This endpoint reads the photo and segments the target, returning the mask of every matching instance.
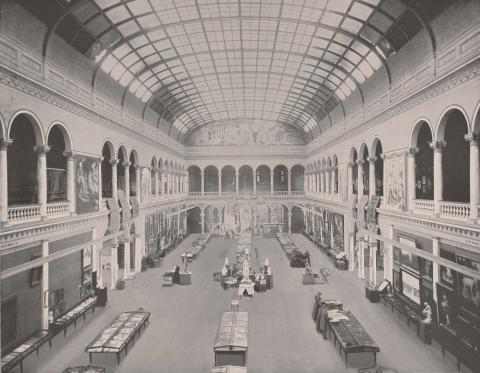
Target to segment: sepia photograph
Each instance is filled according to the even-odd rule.
[[[0,373],[480,373],[480,0],[0,0]]]

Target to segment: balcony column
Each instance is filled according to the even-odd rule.
[[[64,151],[63,155],[66,159],[66,185],[67,191],[66,198],[69,203],[69,210],[70,214],[75,214],[75,180],[74,173],[75,175],[73,156],[72,152]]]
[[[347,168],[347,196],[348,200],[351,200],[353,197],[353,166],[354,166],[353,162],[349,162]]]
[[[291,222],[292,214],[289,210],[288,215],[288,233],[290,236],[292,232],[291,229]]]
[[[111,259],[110,270],[111,284],[110,288],[112,289],[116,289],[116,284],[118,277],[118,243],[117,238],[113,238],[115,239],[112,239],[111,248]]]
[[[129,171],[131,163],[127,161],[123,163],[124,169],[124,185],[125,197],[127,201],[128,204],[130,204],[130,173]]]
[[[203,197],[204,193],[204,171],[201,171],[201,194]]]
[[[470,143],[470,210],[470,220],[475,221],[479,218],[478,213],[478,208],[480,201],[480,171],[479,148],[479,134],[470,134],[465,136],[465,140]]]
[[[37,176],[38,198],[38,203],[40,207],[40,217],[44,219],[47,215],[47,163],[46,154],[50,151],[50,147],[46,145],[40,145],[34,147],[34,151],[38,153],[37,164]]]
[[[273,196],[274,194],[274,172],[275,171],[271,170],[270,177],[270,195]]]
[[[141,179],[140,169],[139,165],[135,164],[135,182],[136,186],[135,187],[136,197],[139,202],[140,200],[140,194],[141,196],[140,188],[141,184],[140,177]]]
[[[112,167],[112,199],[115,201],[119,200],[118,199],[117,177],[117,166],[118,160],[115,159],[109,160]]]
[[[124,279],[130,279],[130,264],[131,266],[130,259],[132,241],[130,241],[130,236],[129,238],[127,233],[126,235],[124,245]]]
[[[152,179],[153,185],[153,194],[155,194],[151,197],[157,197],[158,195],[158,168],[154,166],[153,169],[153,181]]]
[[[363,279],[364,277],[365,279],[364,272],[364,255],[365,245],[365,241],[363,237],[360,237],[359,240],[358,262],[358,277]]]
[[[292,194],[291,193],[291,184],[292,186],[291,177],[292,174],[290,168],[287,172],[287,176],[288,178],[287,183],[288,187],[287,192],[288,190],[288,195]]]
[[[218,193],[220,197],[222,194],[222,172],[220,171],[218,171]]]
[[[12,144],[14,140],[6,139],[0,139],[0,226],[8,222],[8,173],[7,150],[8,146]]]
[[[430,147],[434,150],[434,211],[438,216],[441,212],[441,203],[443,200],[443,177],[442,156],[443,148],[447,147],[445,141],[438,141],[434,143],[430,143]]]
[[[358,176],[357,181],[358,189],[357,193],[360,199],[363,194],[364,185],[363,182],[363,167],[364,161],[360,159],[361,160],[357,160],[358,168]]]
[[[201,234],[203,235],[205,233],[204,230],[204,223],[205,213],[203,212],[202,211],[200,215],[201,219]]]
[[[418,148],[409,148],[407,156],[407,185],[408,207],[409,212],[413,212],[415,208],[416,191],[415,182],[415,156],[418,152]]]
[[[369,246],[370,250],[370,274],[369,278],[372,283],[376,285],[377,281],[377,276],[376,265],[377,267],[376,254],[378,249],[377,247],[377,243],[376,239],[372,238],[371,237]]]
[[[236,194],[238,197],[239,193],[239,172],[236,171],[235,176],[236,180],[235,184],[236,182],[235,186],[236,184]]]
[[[375,171],[375,163],[377,159],[378,158],[373,156],[368,158],[369,166],[369,195],[371,196],[375,196],[376,194],[376,190]]]
[[[166,198],[165,197],[165,178],[164,171],[162,170],[160,170],[160,184],[159,188],[161,192],[162,199]]]

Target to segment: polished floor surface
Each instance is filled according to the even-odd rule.
[[[311,317],[312,295],[320,289],[326,298],[339,298],[357,317],[382,349],[377,358],[380,366],[394,367],[399,373],[426,372],[453,372],[457,370],[450,359],[442,356],[438,346],[426,346],[417,338],[413,327],[409,330],[404,322],[380,304],[370,304],[364,295],[363,284],[353,273],[335,270],[326,257],[301,235],[293,235],[300,248],[309,250],[313,268],[328,267],[331,273],[329,285],[301,285],[302,269],[290,268],[286,257],[275,239],[255,239],[254,245],[259,251],[258,264],[268,257],[274,273],[274,289],[240,300],[240,310],[249,312],[249,345],[247,366],[249,373],[355,372],[346,368],[332,342],[321,338],[316,332]],[[133,280],[128,280],[126,290],[109,292],[109,301],[106,308],[98,308],[94,315],[89,314],[86,321],[69,330],[66,338],[59,334],[55,339],[53,348],[43,347],[38,358],[34,354],[25,361],[24,372],[53,373],[60,372],[67,367],[88,364],[88,354],[84,352],[85,347],[119,312],[141,308],[152,312],[150,325],[117,366],[114,355],[94,354],[93,364],[106,367],[108,372],[135,373],[174,372],[191,373],[208,372],[214,363],[213,345],[216,331],[222,312],[228,310],[232,299],[239,299],[235,289],[223,290],[218,282],[213,282],[213,272],[220,270],[226,255],[233,263],[236,241],[213,238],[197,260],[189,264],[193,281],[191,286],[162,287],[161,274],[180,262],[181,249],[195,238],[190,236],[180,247],[168,255],[161,267],[137,274]]]

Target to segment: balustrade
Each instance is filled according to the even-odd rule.
[[[470,204],[466,203],[440,201],[440,211],[441,215],[446,217],[466,219],[470,217]]]
[[[414,202],[414,206],[415,212],[422,214],[430,214],[434,212],[434,201],[432,200],[415,199]]]
[[[37,204],[33,205],[28,205],[16,206],[8,207],[8,222],[11,223],[25,222],[32,221],[40,219],[40,205]]]
[[[50,203],[47,204],[47,216],[51,217],[56,216],[64,216],[69,215],[69,202],[65,201],[64,202],[60,202]]]

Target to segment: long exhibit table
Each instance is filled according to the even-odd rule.
[[[135,335],[140,335],[142,326],[145,330],[147,324],[149,323],[150,312],[140,311],[133,311],[123,312],[117,316],[111,324],[105,329],[86,347],[85,351],[89,353],[89,361],[92,362],[92,353],[115,353],[117,357],[117,362],[119,365],[120,359],[120,355],[124,349],[128,355],[128,346],[131,340],[135,344]]]
[[[228,365],[239,366],[246,366],[247,353],[248,349],[248,312],[243,312],[232,311],[223,313],[216,336],[214,345],[215,361],[215,367]]]
[[[66,332],[69,325],[74,324],[75,328],[76,328],[77,321],[82,315],[85,322],[87,311],[91,309],[94,314],[98,297],[94,296],[85,299],[76,306],[62,316],[55,320],[50,326],[52,331],[55,335],[63,330],[65,338]]]
[[[376,365],[376,354],[381,350],[369,335],[357,319],[350,313],[344,313],[335,309],[334,313],[341,316],[329,320],[329,329],[330,333],[334,338],[334,343],[336,347],[338,341],[340,355],[345,354],[345,363],[348,368],[349,365],[349,355],[356,354],[356,363],[351,365],[358,365],[357,368],[363,368]]]
[[[23,360],[36,350],[37,356],[41,346],[47,342],[51,348],[52,344],[51,341],[53,337],[52,333],[47,330],[40,329],[36,331],[24,342],[16,348],[13,351],[2,357],[1,361],[2,373],[6,373],[13,369],[18,365],[20,365],[20,371],[23,372]]]

